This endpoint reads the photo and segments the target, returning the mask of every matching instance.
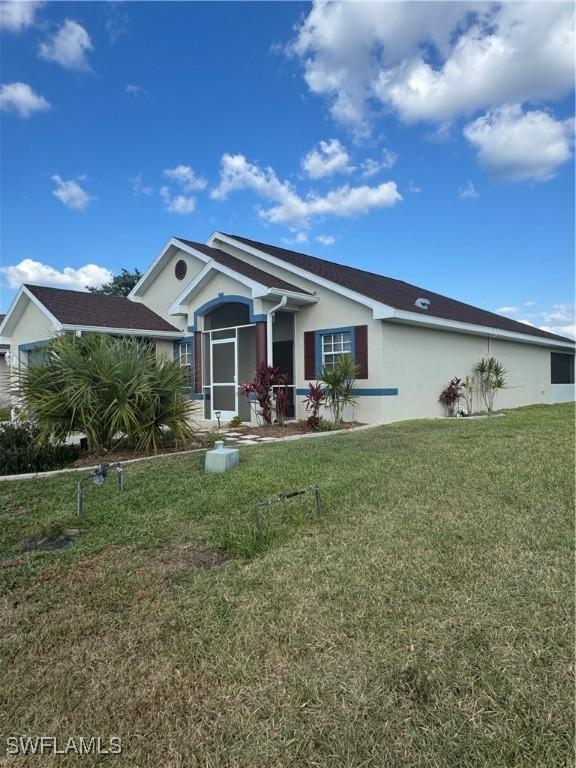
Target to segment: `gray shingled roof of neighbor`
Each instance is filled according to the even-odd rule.
[[[201,252],[208,257],[256,282],[269,288],[277,288],[282,290],[296,292],[304,294],[311,295],[310,292],[279,278],[272,274],[243,261],[219,249],[211,247],[205,244],[192,241],[178,237],[176,239]]]
[[[181,333],[180,331],[143,304],[122,297],[26,284],[25,286],[49,311],[61,324],[105,328]]]
[[[257,241],[237,235],[222,233],[231,238],[265,252],[270,255],[348,289],[397,309],[445,319],[561,341],[574,343],[573,339],[554,334],[477,307],[461,302],[402,281],[359,269]],[[431,301],[428,309],[420,308],[414,304],[417,298],[426,298]]]

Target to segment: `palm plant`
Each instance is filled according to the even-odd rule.
[[[489,414],[493,413],[494,400],[498,391],[506,387],[506,370],[502,364],[493,357],[484,358],[476,364],[475,369],[477,376],[479,389],[487,410]]]
[[[334,422],[342,422],[344,409],[348,406],[356,406],[355,387],[355,381],[358,370],[358,366],[353,361],[350,355],[341,355],[332,365],[323,367],[319,378],[323,385],[326,402],[330,410]]]
[[[138,450],[155,451],[163,434],[169,431],[176,440],[186,440],[192,433],[189,421],[194,406],[187,393],[188,381],[186,371],[167,358],[156,359],[155,353],[134,339],[113,337],[102,334],[88,334],[80,337],[64,335],[53,338],[45,349],[42,360],[21,370],[20,390],[23,405],[22,416],[33,420],[39,427],[39,440],[51,439],[59,441],[76,432],[83,432],[87,437],[89,450],[99,453],[110,451],[123,441],[133,444]]]

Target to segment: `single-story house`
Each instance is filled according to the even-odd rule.
[[[174,355],[190,372],[190,395],[200,402],[203,418],[227,420],[236,414],[248,422],[253,416],[250,402],[240,393],[239,385],[251,379],[257,366],[265,362],[278,366],[288,379],[294,416],[305,418],[303,397],[322,367],[343,354],[351,355],[358,366],[356,390],[357,406],[348,416],[369,423],[444,415],[438,395],[454,376],[465,377],[482,357],[495,356],[507,369],[507,388],[497,395],[499,408],[574,400],[574,341],[398,280],[235,235],[216,232],[204,243],[174,237],[167,242],[126,299],[23,284],[0,327],[0,335],[9,338],[12,367],[25,364],[55,332],[96,332],[136,336],[155,343],[157,354]]]

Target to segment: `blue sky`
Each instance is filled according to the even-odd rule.
[[[0,310],[6,311],[20,280],[79,288],[125,266],[145,268],[172,234],[202,241],[217,229],[271,242],[401,279],[563,333],[574,332],[573,9],[569,3],[496,4],[436,3],[347,3],[343,6],[301,3],[66,3],[3,3],[1,39],[2,205]]]

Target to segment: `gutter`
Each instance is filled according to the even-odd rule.
[[[283,295],[280,302],[267,311],[267,362],[269,366],[273,365],[273,347],[272,330],[273,314],[286,305],[288,299],[287,295]]]

